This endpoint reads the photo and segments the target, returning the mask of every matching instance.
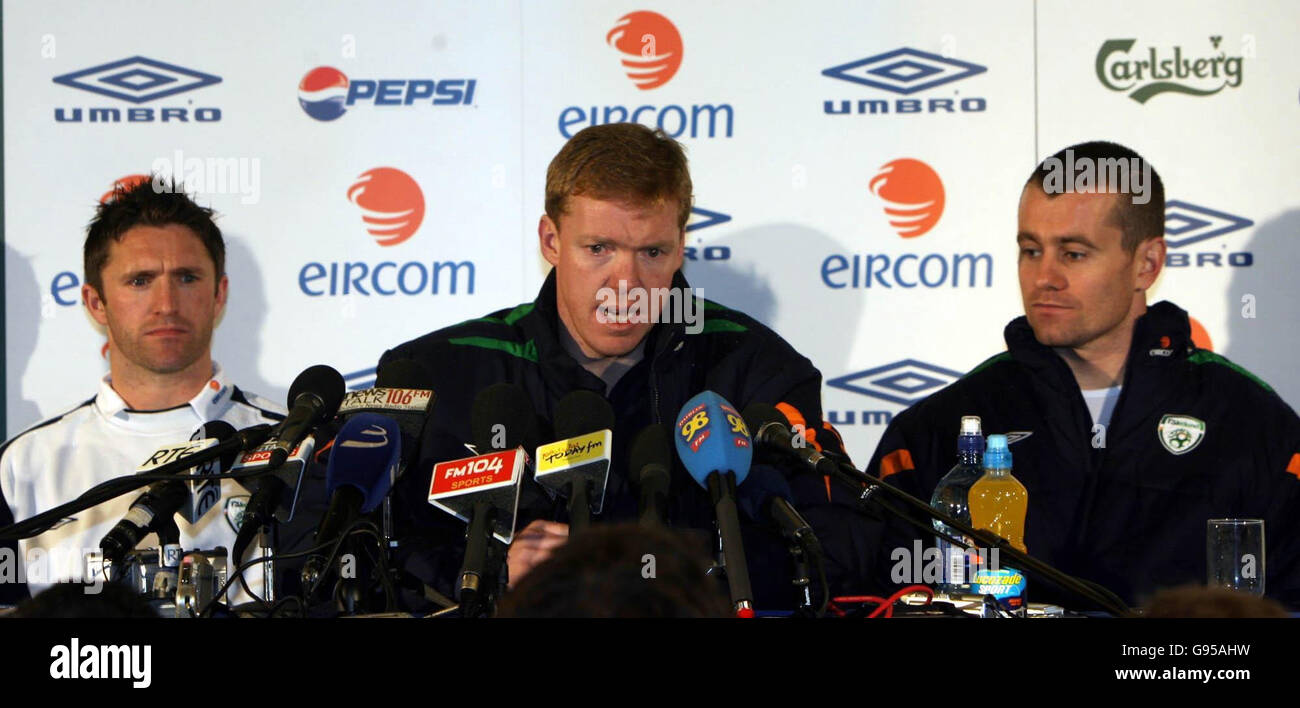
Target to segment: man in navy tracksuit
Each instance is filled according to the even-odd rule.
[[[820,372],[773,331],[744,314],[705,300],[697,317],[655,322],[637,315],[630,303],[609,297],[614,293],[690,292],[682,272],[684,236],[692,198],[685,157],[679,145],[663,134],[635,124],[611,124],[583,130],[567,143],[548,168],[546,210],[538,225],[542,255],[554,266],[535,301],[434,332],[384,353],[379,369],[398,359],[414,359],[429,369],[438,398],[418,466],[400,480],[396,494],[409,538],[406,568],[445,595],[463,560],[465,524],[426,504],[431,464],[470,455],[462,443],[471,442],[470,410],[476,395],[493,383],[508,382],[522,386],[542,420],[552,420],[556,404],[570,392],[587,389],[607,398],[616,416],[611,471],[599,522],[636,519],[638,494],[629,481],[628,460],[631,441],[647,425],[658,422],[673,426],[680,407],[701,390],[715,391],[741,410],[752,402],[778,404],[807,428],[808,443],[841,452],[839,439],[821,423]],[[865,537],[850,498],[818,477],[794,474],[790,479],[795,505],[809,518],[827,551],[831,587],[852,587],[862,575]],[[522,495],[515,539],[508,552],[508,577],[515,582],[567,540],[567,519],[546,494],[529,483]],[[780,537],[758,520],[744,519],[743,532],[759,609],[793,606],[790,557]],[[703,548],[712,547],[713,505],[708,494],[675,461],[668,504],[668,524],[677,529],[696,529]]]
[[[1024,188],[1019,209],[1019,278],[1026,314],[1005,327],[1007,351],[985,361],[965,377],[894,418],[868,467],[894,485],[926,500],[954,461],[960,416],[980,415],[985,433],[1028,432],[1033,434],[1011,445],[1015,475],[1029,491],[1025,541],[1030,554],[1069,573],[1108,587],[1131,605],[1145,603],[1156,589],[1206,581],[1206,520],[1229,517],[1266,520],[1266,594],[1296,608],[1300,600],[1300,418],[1266,384],[1241,367],[1193,343],[1187,313],[1167,301],[1147,307],[1145,293],[1157,278],[1165,259],[1163,186],[1152,170],[1145,203],[1140,193],[1061,192],[1055,168],[1066,162],[1065,150],[1041,164]],[[1111,142],[1072,145],[1073,162],[1142,158]],[[890,575],[889,547],[910,547],[913,534],[891,523],[875,565],[878,583]],[[1054,600],[1081,609],[1088,604],[1030,577],[1030,601]]]

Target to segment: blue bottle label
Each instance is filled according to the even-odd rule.
[[[997,570],[981,569],[976,572],[972,583],[974,591],[981,595],[993,595],[1007,610],[1020,610],[1024,605],[1024,597],[1027,585],[1024,575],[1020,571],[1004,567]]]

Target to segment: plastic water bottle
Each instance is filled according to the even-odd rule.
[[[985,447],[980,418],[976,416],[962,416],[958,444],[958,462],[938,483],[930,501],[932,507],[965,524],[971,525],[968,501],[970,487],[983,476],[982,457]],[[966,549],[939,538],[938,543],[942,565],[940,580],[938,586],[940,591],[949,594],[962,594],[970,592],[973,569],[970,565]],[[955,538],[970,541],[965,535],[935,519],[932,523],[936,530]]]
[[[985,473],[971,487],[969,493],[970,516],[974,528],[988,530],[1004,538],[1016,549],[1026,553],[1024,530],[1028,501],[1028,493],[1024,485],[1011,474],[1012,458],[1005,435],[989,435],[984,456]],[[1006,609],[1022,614],[1025,610],[1025,597],[1026,583],[1022,573],[997,563],[998,569],[989,568],[995,563],[991,562],[977,571],[974,578],[975,592],[982,595],[993,595]]]

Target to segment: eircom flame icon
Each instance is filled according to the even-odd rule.
[[[636,11],[623,16],[609,32],[606,38],[607,42],[624,54],[623,62],[627,75],[641,90],[649,90],[665,84],[675,75],[681,64],[683,52],[683,42],[676,28],[666,17],[651,11]]]
[[[885,211],[890,223],[902,238],[911,238],[921,236],[935,226],[943,213],[945,198],[943,185],[937,173],[926,163],[911,158],[903,158],[892,161],[881,167],[869,184],[870,191],[885,202]]]
[[[389,167],[379,167],[364,172],[348,190],[348,199],[362,209],[362,215],[368,231],[381,246],[392,246],[403,242],[411,237],[421,225],[425,209],[423,194],[415,180],[400,170]]]

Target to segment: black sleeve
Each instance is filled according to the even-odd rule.
[[[1264,427],[1259,449],[1267,450],[1263,463],[1254,472],[1254,481],[1247,493],[1250,500],[1246,515],[1252,515],[1260,508],[1265,522],[1265,594],[1294,610],[1300,607],[1300,417],[1278,397],[1274,396],[1275,410]]]

